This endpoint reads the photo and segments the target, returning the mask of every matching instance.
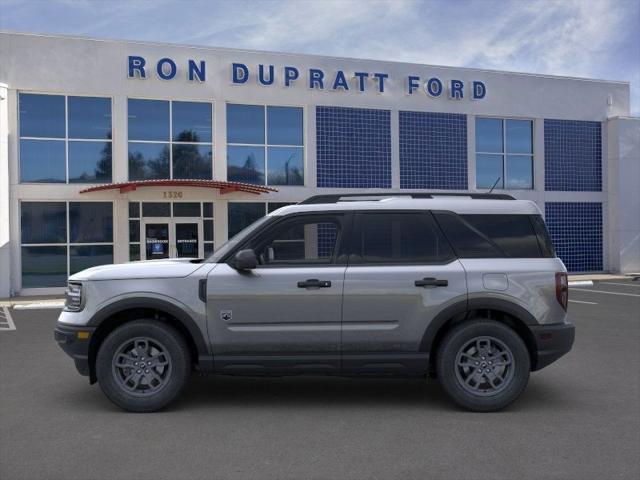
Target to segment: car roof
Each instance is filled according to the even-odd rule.
[[[283,207],[269,214],[275,216],[282,216],[296,213],[313,212],[358,211],[386,210],[390,211],[399,210],[431,210],[450,211],[461,214],[542,214],[535,202],[527,200],[477,199],[463,196],[455,197],[409,198],[400,196],[396,197],[390,196],[373,200],[340,201],[331,203],[302,203]]]

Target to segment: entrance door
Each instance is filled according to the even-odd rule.
[[[175,257],[180,258],[203,258],[202,229],[202,221],[199,219],[185,219],[181,218],[174,221],[175,247]]]
[[[169,258],[202,258],[204,253],[202,218],[181,218],[177,219],[167,218],[155,218],[147,220],[143,219],[143,241],[144,247],[143,252],[145,260],[149,260]]]
[[[171,220],[162,221],[158,219],[155,219],[149,222],[144,222],[143,228],[144,240],[144,252],[146,261],[147,260],[170,258],[170,230]]]

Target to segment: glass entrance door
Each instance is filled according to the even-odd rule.
[[[180,220],[175,222],[175,256],[179,258],[183,257],[192,258],[200,258],[203,256],[202,249],[202,241],[201,236],[202,230],[200,221],[188,221]]]
[[[144,259],[148,260],[170,258],[203,258],[204,254],[203,239],[203,223],[201,218],[163,218],[143,221],[144,249]]]
[[[154,222],[152,223],[145,223],[144,227],[145,245],[146,260],[169,258],[170,254],[170,222]]]

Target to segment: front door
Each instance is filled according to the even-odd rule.
[[[346,215],[306,214],[282,220],[240,248],[253,248],[259,259],[258,268],[248,271],[238,271],[225,263],[217,265],[209,275],[207,283],[207,311],[210,340],[213,346],[216,371],[232,373],[299,372],[337,373],[340,368],[340,347],[342,292],[346,267],[344,257],[340,253]]]
[[[202,258],[204,253],[203,246],[203,239],[202,218],[155,218],[143,220],[142,231],[143,235],[144,255],[143,259],[149,260],[169,258]]]

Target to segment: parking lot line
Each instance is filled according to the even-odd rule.
[[[585,304],[597,305],[597,303],[595,302],[584,301],[572,300],[570,298],[569,302]]]
[[[621,283],[611,282],[599,282],[599,284],[615,285],[633,287],[640,288],[640,284]]]
[[[616,295],[625,296],[637,297],[640,298],[640,294],[636,294],[617,292],[613,292],[597,290],[580,288],[575,288],[577,289],[573,289],[573,291],[577,291],[590,292],[608,294]]]
[[[16,330],[15,323],[14,323],[8,308],[5,306],[0,307],[0,330],[5,331],[9,331]]]

